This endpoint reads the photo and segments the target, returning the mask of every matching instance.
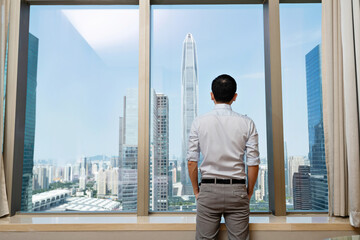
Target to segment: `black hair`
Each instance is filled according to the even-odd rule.
[[[211,89],[215,99],[217,103],[226,103],[230,102],[233,98],[235,94],[237,89],[237,85],[235,79],[229,75],[225,74],[222,74],[217,77],[212,81],[212,85]]]

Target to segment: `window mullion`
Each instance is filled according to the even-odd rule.
[[[286,215],[285,188],[284,150],[283,124],[282,101],[282,89],[281,66],[280,32],[279,0],[267,0],[264,4],[264,21],[265,65],[265,80],[266,102],[267,143],[268,155],[268,162],[269,202],[269,207],[273,214],[279,216]]]
[[[137,214],[140,216],[144,216],[148,215],[149,209],[149,134],[150,128],[149,130],[150,95],[150,63],[149,59],[150,55],[150,0],[142,0],[139,4],[139,81],[139,98],[138,107],[139,111],[138,130],[138,171]]]

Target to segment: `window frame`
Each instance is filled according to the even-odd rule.
[[[280,23],[279,7],[280,3],[321,3],[321,0],[14,0],[11,5],[9,35],[7,91],[5,122],[4,144],[3,149],[6,178],[6,185],[9,202],[10,217],[14,215],[21,210],[21,193],[23,161],[27,75],[27,61],[30,6],[35,5],[139,5],[139,68],[138,127],[138,181],[137,212],[137,216],[149,216],[149,176],[150,107],[150,23],[151,5],[159,5],[186,4],[190,5],[201,4],[263,4],[265,77],[267,141],[268,180],[274,184],[269,184],[269,212],[277,216],[286,216],[284,150],[282,95]],[[170,212],[166,214],[186,214],[186,212]],[[304,213],[300,211],[296,213]]]

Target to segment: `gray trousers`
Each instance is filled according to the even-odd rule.
[[[197,201],[196,232],[196,240],[205,240],[215,239],[219,231],[221,216],[223,215],[225,220],[225,224],[228,231],[228,236],[229,240],[245,240],[249,238],[249,200],[247,194],[247,189],[245,184],[201,184],[200,191]]]

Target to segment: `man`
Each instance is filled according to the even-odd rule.
[[[213,80],[212,87],[211,98],[215,104],[214,110],[202,116],[196,118],[193,122],[189,137],[189,141],[187,157],[188,163],[188,169],[193,188],[197,201],[196,234],[196,239],[215,239],[219,231],[221,217],[223,214],[228,232],[228,236],[230,240],[249,238],[249,202],[252,195],[258,172],[258,166],[260,162],[258,147],[258,135],[254,122],[248,117],[232,111],[231,104],[237,99],[236,88],[236,81],[231,76],[223,74]],[[200,150],[204,158],[199,169],[202,177],[200,189],[198,183],[198,162]],[[244,157],[246,155],[247,174],[246,176]]]

